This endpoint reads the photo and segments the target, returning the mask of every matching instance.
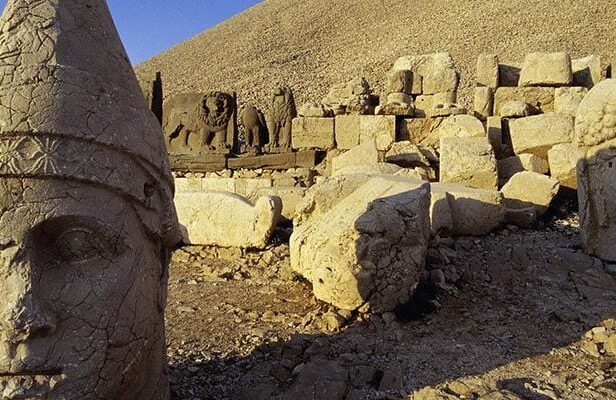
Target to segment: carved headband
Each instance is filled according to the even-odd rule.
[[[42,134],[30,135],[23,133],[16,134],[3,134],[0,138],[0,176],[22,178],[39,178],[43,177],[75,180],[103,186],[121,196],[130,198],[131,202],[139,206],[136,210],[150,234],[160,236],[167,245],[172,246],[178,234],[175,224],[175,214],[172,189],[156,169],[135,155],[128,154],[110,146],[91,141],[52,134]]]

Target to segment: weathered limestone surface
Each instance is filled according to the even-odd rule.
[[[360,144],[375,139],[377,148],[382,151],[386,150],[396,139],[396,116],[373,116],[365,115],[360,117]]]
[[[440,182],[447,183],[460,183],[474,188],[493,189],[497,189],[498,180],[497,173],[497,165],[493,150],[487,138],[464,138],[445,138],[441,140],[440,153],[441,151],[440,174]]]
[[[579,106],[584,97],[588,94],[588,89],[584,87],[565,87],[561,88],[557,88],[555,92],[554,112],[564,114],[575,118]]]
[[[332,175],[358,174],[381,175],[394,175],[404,169],[398,165],[382,162],[372,164],[360,164],[349,166],[344,167],[336,170]]]
[[[273,187],[269,188],[259,188],[253,193],[249,199],[255,203],[260,197],[276,197],[280,199],[282,203],[282,207],[281,216],[289,220],[293,219],[299,206],[303,201],[307,188],[297,187]]]
[[[577,164],[579,159],[577,145],[570,143],[563,144],[558,144],[548,151],[548,157],[550,173],[551,177],[559,181],[561,186],[572,189],[577,189]]]
[[[448,68],[446,69],[434,70],[427,73],[427,75],[423,75],[423,95],[431,95],[448,92],[455,92],[457,89],[459,80],[458,73],[452,68]]]
[[[387,75],[386,86],[385,88],[387,93],[404,93],[409,95],[412,94],[413,74],[411,70],[391,70]]]
[[[343,150],[348,150],[360,144],[360,115],[337,115],[335,118],[335,139],[337,148]]]
[[[286,85],[280,85],[275,88],[272,96],[269,109],[267,113],[267,125],[269,136],[269,141],[268,145],[271,149],[275,149],[287,151],[292,147],[292,133],[293,127],[292,123],[293,119],[297,117],[296,107],[293,93],[290,87]]]
[[[423,145],[438,148],[440,144],[440,140],[446,138],[484,137],[486,137],[485,129],[481,121],[475,117],[470,115],[456,115],[447,118],[435,129],[426,137],[419,142]]]
[[[581,86],[590,89],[602,80],[604,75],[600,57],[596,55],[591,55],[586,57],[572,60],[573,82],[573,86]]]
[[[501,107],[500,110],[500,116],[504,118],[518,118],[530,116],[532,114],[532,110],[530,106],[526,103],[522,101],[516,100],[506,101]]]
[[[332,174],[333,174],[342,169],[348,167],[353,167],[362,164],[370,164],[374,165],[381,161],[374,138],[373,140],[367,141],[355,147],[348,151],[337,156],[332,159]]]
[[[504,196],[506,207],[512,209],[523,209],[531,206],[535,207],[538,216],[543,215],[548,209],[552,201],[557,194],[560,186],[558,181],[548,176],[533,172],[525,171],[514,175],[501,190]]]
[[[312,148],[327,149],[333,148],[335,144],[334,124],[335,120],[332,118],[321,118],[299,117],[292,120],[292,147],[295,149],[308,149]]]
[[[361,174],[348,174],[329,177],[309,188],[306,192],[304,198],[297,208],[296,213],[293,219],[295,225],[307,223],[313,219],[321,216],[331,209],[338,203],[368,181],[374,175]]]
[[[494,94],[493,90],[489,87],[483,87],[479,86],[474,89],[474,108],[475,114],[480,120],[485,120],[493,114],[494,100]]]
[[[9,0],[0,21],[0,150],[2,161],[0,169],[0,235],[3,239],[0,267],[0,322],[2,373],[0,392],[3,398],[169,400],[164,321],[165,298],[170,251],[180,242],[179,228],[173,203],[173,182],[160,123],[145,103],[144,96],[117,33],[105,0],[39,1]]]
[[[578,146],[580,159],[578,163],[578,191],[581,225],[581,233],[582,241],[588,253],[609,261],[616,261],[616,201],[612,193],[616,193],[616,108],[616,80],[611,79],[598,83],[581,102],[576,119],[576,135],[575,142]]]
[[[477,86],[483,87],[487,87],[494,90],[499,86],[499,64],[497,55],[491,54],[482,54],[478,56],[477,64],[476,79]]]
[[[457,92],[444,92],[430,95],[419,95],[415,100],[415,116],[420,118],[432,117],[434,113],[434,109],[441,104],[451,104],[456,103],[457,97]]]
[[[573,76],[570,56],[566,53],[530,53],[525,58],[523,66],[520,75],[519,86],[523,87],[534,86],[570,86],[573,82]]]
[[[406,141],[410,141],[414,144],[425,144],[426,138],[433,137],[433,133],[442,123],[447,118],[442,117],[438,118],[421,118],[403,119],[400,124],[399,140]]]
[[[428,211],[430,200],[430,189],[428,184],[397,177],[374,177],[323,215],[295,228],[290,244],[292,268],[312,283],[315,297],[342,309],[381,312],[390,311],[411,298],[425,265],[430,226]]]
[[[500,116],[502,106],[509,101],[522,101],[530,105],[534,113],[546,113],[554,111],[554,104],[555,88],[547,87],[500,87],[495,91],[494,104],[494,116]]]
[[[184,192],[176,194],[175,201],[180,223],[183,227],[184,240],[187,244],[198,245],[210,245],[222,247],[253,248],[264,248],[280,218],[283,205],[278,197],[260,197],[253,206],[246,198],[232,193],[212,191],[202,191],[200,192]]]
[[[385,162],[392,163],[398,165],[404,168],[427,167],[431,166],[429,159],[421,148],[413,144],[409,141],[394,142],[385,155]]]
[[[431,228],[433,233],[446,236],[471,235],[475,236],[484,235],[502,225],[505,220],[505,212],[503,206],[503,195],[496,190],[476,189],[462,185],[438,183],[432,183],[431,188],[431,204],[430,208]]]
[[[547,152],[556,144],[572,142],[573,136],[573,118],[562,114],[551,113],[512,120],[509,121],[510,136],[515,154],[533,154],[542,159],[547,159]]]
[[[541,174],[548,174],[550,167],[547,161],[532,154],[519,154],[521,155],[498,160],[498,175],[500,184],[504,184],[513,176],[519,172],[528,171],[535,172]]]
[[[416,93],[416,91],[412,94],[435,94],[441,92],[456,92],[458,85],[458,77],[454,67],[453,59],[449,53],[438,53],[434,54],[405,56],[397,59],[392,70],[412,70],[414,83],[420,80],[422,83],[422,93]]]

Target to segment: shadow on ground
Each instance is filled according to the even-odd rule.
[[[441,269],[449,282],[436,292],[422,291],[422,302],[427,308],[401,311],[395,319],[389,314],[354,321],[340,332],[325,335],[314,321],[327,315],[325,307],[312,299],[309,289],[305,283],[196,280],[194,284],[184,275],[199,274],[193,265],[174,265],[168,319],[174,399],[299,400],[411,399],[412,391],[426,387],[435,387],[416,395],[415,399],[601,399],[616,395],[616,362],[604,354],[603,343],[580,341],[586,332],[603,324],[607,333],[616,327],[609,324],[616,310],[616,283],[610,271],[613,267],[584,254],[579,243],[576,217],[553,217],[538,230],[505,229],[480,239],[467,237],[443,242],[440,246],[448,257],[429,267]],[[192,304],[193,312],[178,312],[181,304]],[[422,316],[431,306],[435,311]]]

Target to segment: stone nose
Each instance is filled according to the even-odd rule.
[[[38,285],[40,274],[17,245],[0,251],[0,303],[0,314],[3,338],[16,341],[21,341],[38,337],[46,336],[54,332],[56,327],[56,318],[54,314],[41,300],[42,293],[38,293]]]

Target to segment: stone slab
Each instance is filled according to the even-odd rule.
[[[292,120],[292,145],[293,149],[320,149],[327,150],[335,147],[335,118],[329,118],[303,117],[299,117]]]
[[[543,87],[499,87],[496,91],[494,97],[494,116],[500,116],[501,107],[509,101],[523,101],[531,106],[535,113],[545,113],[554,111],[554,106],[555,88]]]

